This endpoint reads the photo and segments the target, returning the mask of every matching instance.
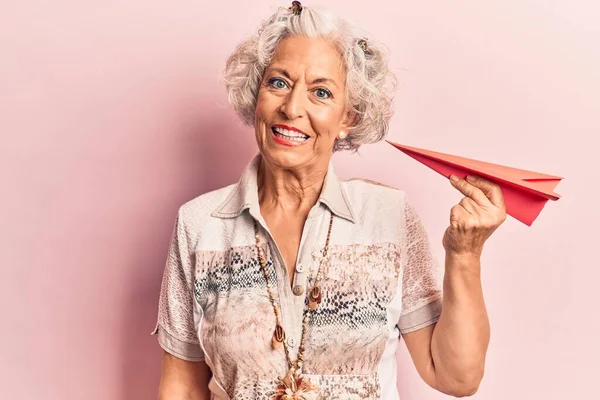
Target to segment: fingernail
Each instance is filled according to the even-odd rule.
[[[473,182],[477,179],[474,176],[468,175],[466,178],[467,181]]]
[[[450,180],[453,182],[456,182],[460,179],[455,175],[451,174],[450,176]]]

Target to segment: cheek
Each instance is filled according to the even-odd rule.
[[[269,120],[273,118],[273,116],[277,109],[277,101],[276,97],[271,95],[267,92],[259,92],[257,99],[255,111],[255,115],[257,120]]]
[[[257,122],[264,118],[264,107],[265,109],[264,101],[261,100],[260,95],[259,98],[257,100],[255,110],[255,119]]]
[[[323,107],[313,112],[311,118],[313,125],[315,129],[319,135],[328,136],[335,136],[338,134],[340,123],[340,118],[339,113],[332,109]]]

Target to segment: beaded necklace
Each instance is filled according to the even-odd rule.
[[[320,288],[320,284],[323,277],[323,262],[327,255],[333,221],[333,215],[331,213],[325,246],[322,255],[320,259],[318,271],[312,288],[308,295],[309,297],[309,309],[304,315],[301,337],[297,359],[293,362],[290,355],[289,348],[286,342],[286,334],[282,325],[281,312],[276,300],[269,278],[266,266],[266,261],[265,257],[262,253],[259,243],[259,235],[258,226],[255,219],[254,226],[256,245],[258,257],[265,279],[269,298],[272,305],[276,319],[276,325],[271,342],[273,349],[277,350],[283,345],[288,365],[288,371],[286,375],[278,378],[279,384],[277,388],[275,400],[312,400],[317,398],[317,387],[311,383],[309,379],[302,376],[302,369],[304,361],[306,334],[311,315],[318,307],[322,299],[322,292]]]

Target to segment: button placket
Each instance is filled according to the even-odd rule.
[[[307,271],[305,259],[306,257],[302,256],[299,260],[295,268],[294,279],[294,286],[292,287],[292,291],[294,295],[293,300],[296,308],[302,308],[304,304],[305,298],[308,290],[307,285]]]
[[[269,231],[269,252],[275,268],[277,283],[277,290],[280,300],[281,319],[286,333],[286,342],[293,355],[297,354],[301,338],[303,320],[309,277],[313,268],[312,252],[321,236],[325,217],[328,213],[321,213],[318,218],[310,218],[306,221],[298,252],[298,257],[294,272],[293,284],[290,288],[289,276],[285,267],[285,263],[277,245]]]
[[[297,306],[294,300],[299,297],[294,295],[290,289],[290,284],[282,255],[263,219],[261,217],[259,221],[267,232],[267,247],[265,257],[271,260],[274,268],[276,285],[273,289],[278,295],[278,301],[280,308],[280,317],[286,336],[286,342],[290,348],[290,352],[295,358],[298,350],[299,336],[301,329],[298,329],[302,321],[296,321],[296,316]],[[293,347],[288,343],[294,343]],[[303,286],[301,291],[305,292]]]
[[[276,276],[277,287],[273,289],[277,291],[279,298],[279,303],[282,323],[285,331],[286,336],[293,336],[295,333],[295,322],[293,316],[289,314],[293,307],[293,299],[290,299],[289,292],[289,281],[285,272],[283,259],[279,250],[272,236],[269,231],[268,242],[269,255],[271,259]]]

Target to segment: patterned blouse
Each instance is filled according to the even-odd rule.
[[[301,335],[303,315],[307,310],[307,288],[311,288],[325,243],[331,212],[334,216],[328,253],[324,261],[324,277],[321,283],[323,299],[308,326],[303,374],[319,387],[319,399],[335,400],[376,399],[391,400],[399,398],[396,386],[396,352],[401,335],[437,322],[441,311],[442,273],[422,224],[404,191],[362,180],[339,181],[330,163],[319,199],[308,215],[303,231],[292,286],[281,255],[260,213],[258,198],[257,175],[261,155],[257,155],[245,169],[238,183],[200,196],[181,205],[174,226],[161,288],[157,323],[153,332],[162,348],[177,357],[189,361],[205,361],[212,371],[209,387],[216,399],[273,399],[278,378],[287,372],[287,363],[283,347],[273,351],[271,346],[275,317],[257,254],[253,220],[259,221],[261,250],[267,259],[267,268],[280,308],[292,360],[296,358]]]

